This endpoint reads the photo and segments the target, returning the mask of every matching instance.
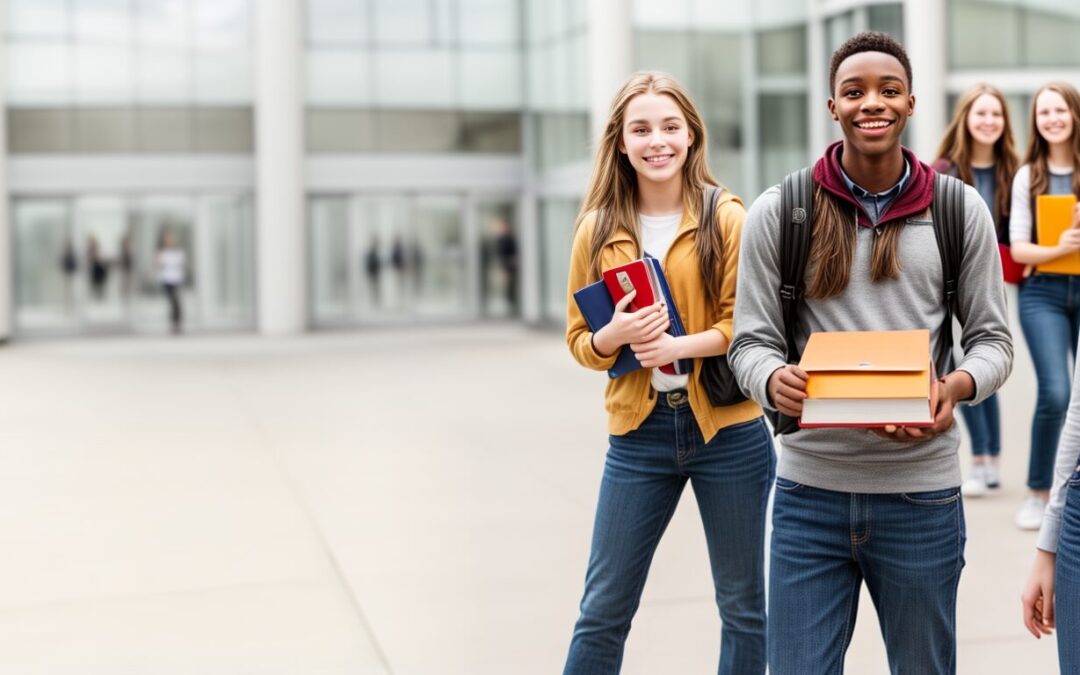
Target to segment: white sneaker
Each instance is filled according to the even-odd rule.
[[[991,489],[995,489],[1000,488],[1000,470],[998,464],[990,462],[992,463],[983,464],[984,470],[984,478],[986,486]]]
[[[986,469],[988,465],[981,463],[972,464],[968,477],[961,485],[961,493],[966,497],[977,497],[985,495],[988,491],[987,476]]]
[[[1025,501],[1021,508],[1016,514],[1015,521],[1017,527],[1023,530],[1036,530],[1040,528],[1042,521],[1044,512],[1046,505],[1046,501],[1041,498],[1034,496],[1029,496]]]

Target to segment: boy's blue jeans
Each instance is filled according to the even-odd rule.
[[[815,488],[777,477],[774,497],[769,590],[769,666],[771,675],[829,675],[843,673],[844,659],[854,628],[861,585],[865,582],[876,607],[892,672],[930,674],[955,673],[955,607],[966,536],[963,508],[958,487],[933,492],[884,494],[845,493]]]
[[[1080,471],[1076,471],[1070,479],[1066,495],[1066,505],[1062,514],[1062,521],[1055,566],[1055,611],[1060,673],[1080,673],[1080,622]]]
[[[767,501],[775,470],[775,456],[771,439],[761,418],[722,429],[706,444],[683,391],[659,392],[655,409],[639,428],[623,436],[611,436],[596,514],[584,594],[564,674],[616,674],[621,666],[624,644],[644,586],[652,557],[688,480],[692,483],[705,531],[717,602],[722,622],[719,674],[750,675],[765,673],[765,635],[764,536]]]

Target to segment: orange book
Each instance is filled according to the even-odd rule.
[[[1036,206],[1036,215],[1037,241],[1042,245],[1052,246],[1056,245],[1062,233],[1072,225],[1073,213],[1077,200],[1074,195],[1038,195]],[[1080,275],[1080,252],[1072,252],[1035,266],[1039,272],[1073,275]]]
[[[799,365],[808,375],[807,394],[800,423],[802,427],[842,427],[929,426],[933,424],[936,401],[935,373],[930,354],[930,334],[927,329],[902,331],[830,332],[813,333],[808,340]]]

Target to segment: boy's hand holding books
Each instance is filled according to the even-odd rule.
[[[666,332],[670,324],[669,316],[666,307],[661,301],[635,311],[625,311],[638,293],[634,290],[621,298],[615,305],[615,312],[610,322],[593,335],[593,346],[600,355],[610,356],[625,345],[631,345],[651,343]]]

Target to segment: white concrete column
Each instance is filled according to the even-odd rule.
[[[306,297],[303,162],[304,156],[303,129],[304,90],[303,85],[302,0],[261,0],[255,3],[255,70],[256,172],[257,312],[259,333],[266,335],[287,335],[304,331],[307,321]]]
[[[921,160],[928,163],[933,161],[933,156],[948,120],[946,92],[947,49],[946,44],[946,13],[945,0],[905,0],[903,6],[905,47],[912,65],[913,77],[913,92],[916,98],[915,112],[910,122],[912,148]]]
[[[820,4],[811,2],[807,30],[807,58],[808,93],[807,97],[809,108],[808,120],[809,128],[808,136],[810,147],[809,157],[812,161],[822,154],[830,139],[829,130],[830,119],[827,107],[827,103],[832,94],[828,89],[828,77],[829,65],[827,61],[825,31],[825,16],[820,10]]]
[[[619,86],[633,71],[633,46],[632,3],[628,0],[589,0],[588,47],[590,129],[594,149],[604,129],[612,100]]]
[[[6,91],[6,77],[7,69],[5,49],[0,49],[0,195],[4,196],[5,202],[0,209],[0,341],[5,341],[11,337],[14,306],[14,290],[12,282],[13,277],[11,247],[12,234],[9,220],[10,200],[7,172],[8,155],[6,125],[6,101],[4,95]],[[0,35],[6,35],[7,4],[6,0],[0,0]]]

